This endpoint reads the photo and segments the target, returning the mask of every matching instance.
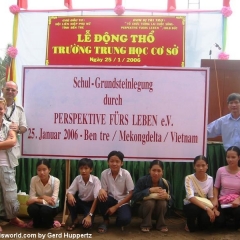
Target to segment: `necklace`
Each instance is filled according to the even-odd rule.
[[[6,115],[6,112],[4,115],[6,120],[11,122],[11,118],[15,109],[16,106],[15,101],[14,101],[12,105],[12,109],[9,116]]]

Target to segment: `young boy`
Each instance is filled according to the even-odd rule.
[[[134,183],[130,174],[127,170],[121,168],[123,165],[123,160],[124,156],[122,152],[118,151],[111,151],[108,156],[108,164],[109,168],[103,171],[101,175],[101,183],[102,189],[100,190],[98,195],[100,212],[103,217],[104,222],[98,227],[98,233],[106,233],[109,223],[109,216],[117,212],[116,225],[122,228],[130,223],[131,219],[131,209],[129,203],[131,199],[134,187]]]
[[[88,228],[92,226],[94,214],[97,204],[97,198],[99,191],[101,188],[101,184],[99,178],[91,174],[93,167],[93,160],[86,158],[84,158],[79,161],[78,165],[79,173],[81,174],[76,177],[67,191],[67,205],[71,215],[72,223],[66,230],[70,231],[74,230],[79,223],[77,215],[79,213],[83,213],[84,215],[82,222],[81,222],[84,228]],[[78,191],[78,195],[76,198],[75,195]]]

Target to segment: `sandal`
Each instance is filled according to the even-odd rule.
[[[33,220],[31,220],[31,221],[27,223],[27,228],[33,228]]]
[[[79,226],[79,223],[73,223],[67,227],[67,231],[72,231],[77,227]]]
[[[108,226],[106,223],[103,223],[98,226],[98,231],[97,229],[98,233],[101,233],[102,234],[107,232]]]
[[[53,227],[48,230],[60,230],[61,228],[61,223],[58,221],[54,221],[53,226]]]
[[[168,228],[167,227],[163,227],[159,230],[164,233],[168,232]]]
[[[14,221],[10,220],[10,224],[11,224],[18,227],[23,228],[27,227],[27,224],[24,222],[20,220]]]
[[[53,227],[56,228],[60,228],[61,227],[61,223],[60,222],[55,220],[53,224]]]
[[[148,227],[141,227],[141,231],[145,233],[149,232],[150,230],[150,228]]]

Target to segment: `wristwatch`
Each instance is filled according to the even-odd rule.
[[[89,214],[92,218],[93,215],[94,214],[90,212]]]

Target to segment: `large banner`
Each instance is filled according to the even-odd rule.
[[[106,159],[107,154],[113,150],[121,150],[127,160],[147,160],[160,159],[164,161],[192,161],[195,156],[206,153],[206,134],[208,95],[208,69],[168,68],[139,68],[89,67],[78,67],[57,66],[29,67],[25,66],[23,70],[23,104],[27,115],[29,130],[23,135],[22,144],[22,157],[41,157],[71,159],[86,157],[97,159]]]
[[[48,19],[48,38],[46,54],[46,65],[99,65],[122,66],[164,66],[185,67],[185,16],[125,16],[121,17],[111,16],[50,16]]]
[[[209,50],[212,49],[211,59],[217,59],[219,52],[213,44],[222,42],[223,17],[221,13],[193,13],[185,14],[185,19],[175,15],[175,13],[161,13],[147,12],[125,11],[124,16],[117,16],[113,10],[105,11],[73,11],[63,10],[61,11],[21,11],[15,19],[15,38],[17,39],[16,46],[18,53],[15,59],[16,72],[13,80],[17,81],[19,89],[19,93],[22,92],[22,86],[23,66],[43,66],[47,64],[53,66],[53,64],[74,65],[75,61],[70,61],[66,62],[70,54],[66,53],[69,49],[77,51],[81,49],[80,53],[71,53],[71,59],[77,58],[77,61],[89,61],[87,62],[79,62],[80,65],[102,66],[106,65],[117,66],[125,64],[128,66],[152,66],[167,65],[177,67],[182,67],[182,61],[185,67],[200,67],[201,59],[209,59]],[[126,43],[122,42],[119,45],[117,42],[106,44],[102,42],[88,43],[89,38],[86,32],[89,28],[91,35],[91,40],[101,40],[94,34],[100,34],[107,41],[107,36],[106,32],[113,37],[116,31],[119,36],[119,41],[124,41],[122,36],[126,35],[128,40]],[[99,26],[98,30],[92,29],[91,24],[101,20],[104,25]],[[102,51],[108,50],[110,45],[117,54],[104,54],[100,57]],[[82,54],[81,52],[87,46],[91,46],[92,54]],[[151,55],[151,50],[154,51],[164,49],[164,55]],[[22,96],[20,93],[15,101],[22,104]],[[152,41],[150,32],[154,37],[154,43],[137,42],[140,41]],[[126,23],[116,24],[124,19],[131,20]],[[136,54],[130,54],[127,56],[128,51],[134,49]],[[113,27],[110,29],[112,22],[117,26],[115,31]],[[74,44],[81,46],[83,48],[73,48]],[[51,60],[57,61],[57,59],[65,63],[55,63]],[[71,22],[70,19],[78,19],[79,22]],[[52,37],[56,39],[54,43],[50,43]],[[53,35],[52,30],[61,32]],[[101,59],[107,62],[93,62]],[[148,55],[143,54],[146,50],[146,46],[148,50]],[[178,48],[178,55],[175,48],[174,43]],[[146,58],[151,62],[142,62]],[[72,29],[62,29],[63,27],[74,28]],[[59,23],[56,27],[52,22]],[[131,34],[136,34],[137,36],[130,37]],[[168,36],[167,41],[161,42]],[[120,55],[120,49],[124,53]],[[129,63],[124,62],[128,58]],[[136,40],[136,44],[131,41]],[[183,44],[177,42],[181,40]],[[94,49],[94,45],[99,48]],[[69,21],[63,22],[64,19]],[[179,36],[175,38],[175,34]],[[81,19],[86,21],[79,21]]]

